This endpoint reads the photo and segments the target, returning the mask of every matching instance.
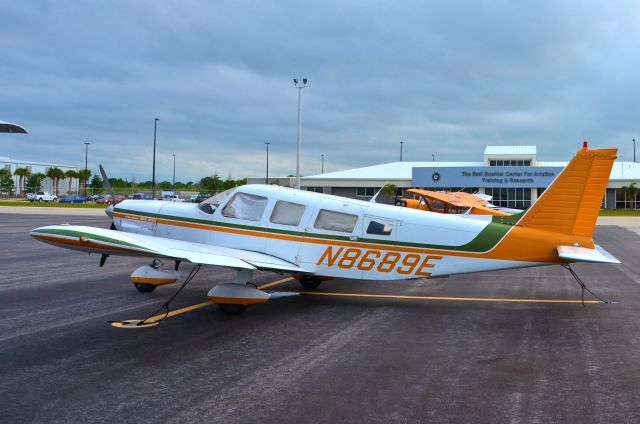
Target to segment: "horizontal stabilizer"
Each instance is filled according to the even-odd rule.
[[[611,263],[618,264],[621,262],[597,244],[594,249],[586,248],[575,246],[558,246],[557,249],[559,257],[568,261],[575,262]]]

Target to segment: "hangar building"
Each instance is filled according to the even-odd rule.
[[[439,191],[443,190],[477,192],[483,193],[493,196],[493,203],[499,206],[521,209],[529,207],[563,169],[568,162],[551,162],[538,160],[536,146],[486,146],[482,162],[394,162],[347,170],[303,177],[301,183],[303,189],[365,200],[369,200],[379,188],[388,183],[398,186],[398,195],[403,195],[405,188],[421,188]],[[640,163],[616,161],[612,170],[603,205],[606,209],[640,209],[640,194],[631,199],[630,191],[623,189],[633,183],[640,185]]]

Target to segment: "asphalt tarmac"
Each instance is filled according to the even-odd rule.
[[[138,293],[128,281],[129,274],[148,260],[110,257],[103,269],[98,267],[99,257],[48,246],[29,237],[28,232],[35,227],[64,222],[109,227],[108,219],[100,216],[0,214],[0,421],[4,423],[98,422],[353,423],[475,422],[490,423],[637,423],[640,415],[640,235],[616,225],[598,226],[596,240],[624,263],[620,265],[579,264],[574,268],[593,292],[617,304],[546,303],[539,300],[580,300],[580,289],[566,270],[556,266],[523,270],[494,272],[409,282],[326,281],[315,292],[415,296],[406,298],[307,295],[287,298],[249,308],[241,317],[225,316],[213,305],[173,315],[153,328],[115,329],[106,321],[146,318],[178,288],[166,285],[151,293]],[[234,276],[230,270],[204,269],[175,302],[174,310],[204,302],[209,288]],[[264,272],[255,276],[256,285],[281,280],[285,277]],[[296,281],[285,281],[269,289],[301,290]],[[527,302],[495,301],[490,299],[519,299]],[[462,298],[466,300],[433,299],[428,297]]]

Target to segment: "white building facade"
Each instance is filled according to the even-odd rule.
[[[529,207],[566,166],[567,162],[550,162],[537,160],[537,146],[486,146],[482,162],[395,162],[348,170],[303,177],[301,183],[303,189],[365,200],[370,199],[384,184],[395,184],[398,188],[398,195],[403,195],[406,188],[421,188],[438,191],[448,190],[484,193],[493,196],[493,204],[512,208],[523,209]],[[615,161],[602,205],[608,209],[640,209],[640,196],[631,197],[629,190],[623,189],[633,183],[640,185],[640,163]]]

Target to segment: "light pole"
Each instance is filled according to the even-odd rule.
[[[265,142],[266,148],[266,184],[269,184],[269,148],[270,142]]]
[[[636,141],[634,137],[632,140],[633,141],[633,145],[634,163],[636,162],[636,145],[635,143]]]
[[[300,165],[301,143],[301,96],[302,90],[306,85],[308,81],[307,78],[302,78],[301,82],[300,84],[298,79],[294,78],[293,80],[295,86],[298,90],[297,117],[297,144],[296,167],[296,188],[300,190]]]
[[[175,189],[175,154],[172,154],[173,158],[173,172],[172,189],[176,190]]]
[[[156,148],[156,141],[157,123],[159,120],[159,118],[155,118],[154,121],[154,137],[153,152],[153,156],[152,177],[152,199],[155,200],[155,190],[156,186],[155,179],[155,170]]]
[[[403,141],[400,141],[400,160],[402,163],[403,159]]]
[[[321,154],[321,174],[325,173],[324,172],[324,154]]]
[[[87,142],[84,142],[85,148],[85,175],[88,168],[88,145],[91,143]],[[86,182],[85,180],[84,187],[84,195],[86,196],[87,193]]]
[[[435,162],[435,156],[436,155],[432,154],[432,162]]]

